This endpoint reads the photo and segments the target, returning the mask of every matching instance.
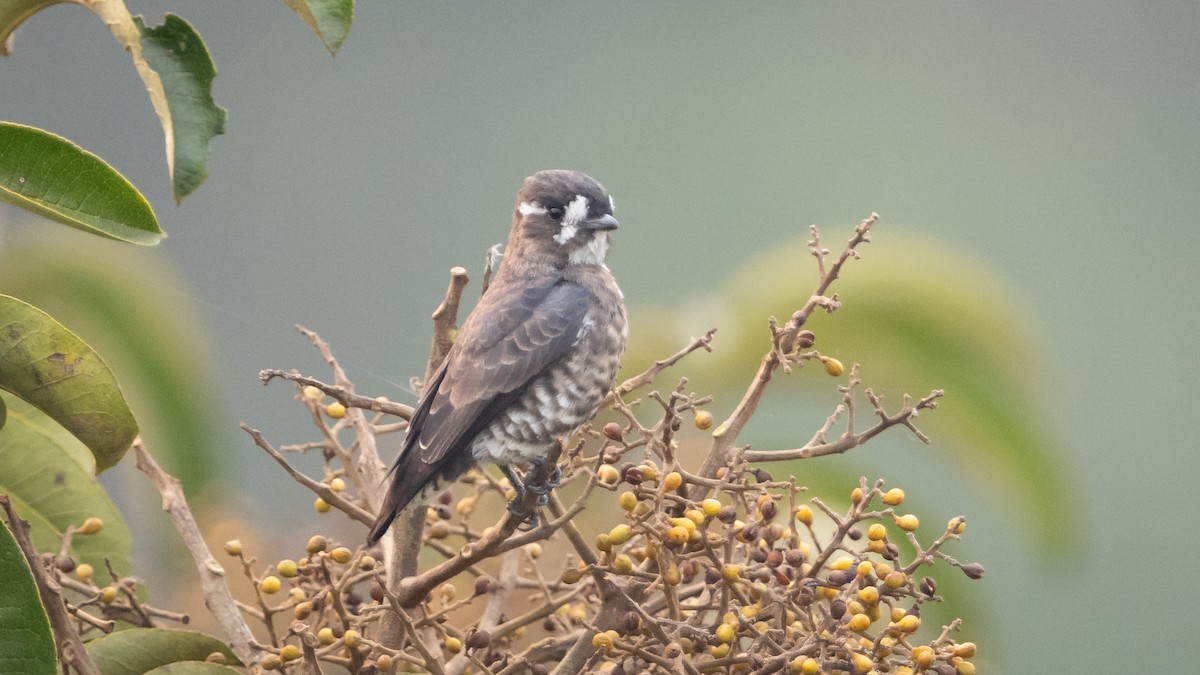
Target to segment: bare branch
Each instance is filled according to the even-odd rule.
[[[290,465],[282,455],[264,439],[259,431],[250,427],[243,423],[239,427],[248,434],[254,441],[256,445],[262,449],[270,456],[295,480],[306,487],[333,507],[345,513],[352,518],[368,526],[372,525],[374,521],[373,515],[347,499],[339,493],[332,490],[329,485],[317,481],[300,472]]]
[[[226,583],[224,570],[210,552],[189,509],[179,481],[162,470],[146,449],[140,438],[134,441],[133,448],[136,454],[136,467],[152,480],[163,498],[163,508],[168,514],[192,556],[200,577],[206,605],[228,637],[234,654],[245,664],[252,664],[258,661],[261,651],[250,630],[242,617]]]

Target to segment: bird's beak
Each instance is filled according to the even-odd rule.
[[[607,214],[597,218],[583,221],[581,224],[585,229],[595,231],[608,231],[617,229],[620,225],[613,215]]]

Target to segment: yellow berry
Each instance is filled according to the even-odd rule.
[[[667,530],[665,539],[668,544],[677,545],[682,545],[687,543],[690,533],[684,526],[673,526]]]
[[[864,560],[857,565],[856,570],[856,575],[861,578],[866,577],[874,573],[874,565],[869,561]]]
[[[933,649],[927,645],[920,645],[913,648],[912,653],[913,664],[922,669],[928,668],[933,662],[935,658],[935,653]]]
[[[870,617],[863,613],[856,613],[851,618],[848,624],[848,626],[851,630],[860,632],[869,629],[871,622]]]
[[[620,480],[620,471],[615,467],[608,464],[604,464],[597,469],[597,476],[600,482],[607,485],[616,485]]]
[[[261,592],[268,594],[273,594],[278,592],[281,588],[281,582],[279,578],[275,576],[267,576],[260,581],[259,585]]]
[[[868,539],[872,541],[883,541],[886,537],[886,529],[884,525],[880,523],[874,523],[869,526],[867,534],[868,534]]]
[[[336,478],[331,479],[329,485],[331,490],[338,493],[342,492],[346,489],[346,485],[345,480],[339,477],[334,477]]]
[[[728,644],[723,643],[710,646],[710,655],[715,659],[721,659],[728,655],[730,651],[730,645]]]
[[[873,553],[882,553],[886,548],[886,542],[882,540],[870,540],[867,542],[866,551]]]
[[[359,560],[358,567],[365,571],[370,571],[374,569],[377,563],[376,559],[370,555],[363,555]]]
[[[331,509],[331,505],[322,498],[318,496],[314,501],[313,506],[315,511],[323,514],[329,512]]]
[[[326,627],[319,630],[316,636],[318,641],[323,645],[328,645],[332,644],[337,640],[331,628]]]
[[[675,586],[679,584],[681,580],[681,573],[678,567],[674,565],[672,565],[662,572],[663,581],[669,586]]]
[[[696,524],[692,519],[681,517],[677,517],[675,518],[671,518],[669,522],[674,526],[683,527],[689,534],[696,530]]]
[[[613,527],[608,534],[609,542],[613,545],[621,545],[628,541],[632,535],[632,531],[629,525],[622,523]]]
[[[892,488],[885,493],[882,497],[882,501],[889,506],[896,506],[903,502],[906,493],[900,488]]]
[[[320,389],[314,386],[310,385],[303,388],[303,394],[305,398],[311,400],[315,400],[321,397],[322,393]]]
[[[757,604],[742,606],[739,612],[743,618],[749,619],[753,619],[757,617],[760,609]]]
[[[700,505],[703,513],[710,517],[716,516],[720,511],[722,507],[722,503],[718,500],[714,498],[703,499]]]
[[[295,660],[301,657],[301,652],[299,646],[288,644],[282,647],[280,651],[280,657],[282,661],[286,662]]]
[[[260,665],[264,670],[271,671],[279,669],[282,664],[281,658],[275,654],[266,654],[260,661]]]
[[[618,554],[613,560],[613,567],[619,574],[629,574],[633,568],[633,564],[631,558],[625,554]]]
[[[101,519],[94,517],[88,517],[80,527],[75,530],[77,534],[88,535],[92,535],[101,531],[103,527],[103,522]]]
[[[796,519],[805,525],[811,525],[813,522],[813,517],[814,515],[812,509],[807,505],[802,505],[796,508]]]
[[[871,604],[876,604],[879,600],[879,590],[874,586],[866,586],[858,591],[857,596],[862,603]]]
[[[865,673],[871,670],[873,666],[873,662],[871,658],[861,653],[853,653],[851,656],[851,661],[855,672]]]
[[[637,506],[638,502],[636,494],[631,491],[624,491],[619,498],[619,504],[622,509],[627,512],[632,511]]]
[[[90,581],[94,574],[94,570],[91,564],[83,563],[76,566],[75,573],[78,578],[86,582]]]
[[[337,547],[330,551],[329,555],[331,559],[340,564],[348,563],[352,557],[352,553],[347,547]]]
[[[801,663],[799,670],[804,675],[818,675],[820,671],[820,665],[814,658],[806,658]]]
[[[598,632],[593,636],[592,641],[593,648],[607,650],[611,649],[613,641],[611,637],[605,632]]]
[[[309,540],[306,546],[306,550],[309,554],[313,554],[326,550],[328,543],[326,538],[320,535],[313,535]]]
[[[644,481],[655,481],[658,477],[658,471],[657,467],[649,463],[639,466],[638,468]]]
[[[297,587],[293,587],[289,589],[289,597],[295,602],[299,603],[304,601],[307,599],[307,595],[303,588]]]
[[[966,521],[964,517],[958,516],[951,519],[948,523],[947,529],[954,534],[961,534],[965,531]]]
[[[911,614],[907,614],[895,623],[897,628],[903,632],[910,633],[915,632],[920,626],[920,618]]]
[[[447,652],[456,654],[461,652],[463,644],[459,638],[452,636],[447,636],[444,641],[444,646]]]
[[[338,401],[334,401],[327,405],[325,409],[326,414],[331,418],[336,419],[340,419],[344,417],[346,413],[346,409],[344,405]]]
[[[233,557],[241,556],[242,552],[242,542],[238,539],[230,539],[224,545],[224,549],[227,554]]]
[[[862,501],[864,497],[864,493],[861,487],[857,487],[852,490],[851,495],[851,502],[854,504],[858,504]]]
[[[955,667],[957,675],[974,675],[976,671],[974,664],[969,661],[963,660],[954,665]]]
[[[111,604],[116,600],[118,593],[117,589],[112,586],[106,586],[101,591],[99,595],[100,601],[105,604]]]
[[[893,516],[895,524],[902,529],[910,532],[916,530],[919,526],[919,520],[914,514],[906,514],[901,516]]]
[[[729,643],[733,641],[736,636],[736,628],[734,624],[728,623],[722,623],[716,630],[716,639],[722,643]]]
[[[830,570],[848,570],[853,563],[853,559],[845,556],[842,556],[830,564]]]
[[[835,377],[840,376],[844,370],[843,364],[838,360],[828,356],[824,361],[824,366],[828,375]]]
[[[362,638],[360,633],[353,629],[347,629],[343,635],[343,642],[347,647],[354,648],[362,644]]]
[[[682,483],[682,477],[680,473],[672,471],[672,472],[668,473],[664,479],[663,484],[666,491],[675,491]]]
[[[701,410],[696,412],[694,419],[694,423],[697,428],[703,430],[707,430],[712,426],[714,419],[712,413],[704,410]]]
[[[696,509],[689,509],[684,512],[684,517],[691,521],[696,525],[700,525],[704,523],[706,517],[703,511]]]
[[[723,579],[728,583],[732,584],[737,582],[742,577],[743,569],[742,565],[733,563],[727,563],[722,566],[721,573]]]
[[[955,646],[954,651],[955,655],[964,658],[971,658],[975,656],[977,649],[976,644],[972,642],[965,642]]]
[[[899,588],[905,584],[907,580],[907,576],[904,572],[898,571],[893,571],[884,577],[884,583],[887,588],[891,589],[895,589]]]
[[[293,578],[299,575],[298,567],[295,561],[289,559],[285,559],[279,561],[276,565],[276,569],[280,577]]]
[[[382,654],[376,658],[376,666],[378,671],[383,672],[390,672],[394,665],[393,658],[387,654]]]
[[[305,620],[312,614],[314,607],[312,603],[307,601],[296,604],[293,608],[293,614],[297,620]]]

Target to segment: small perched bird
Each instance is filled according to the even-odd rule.
[[[488,290],[462,326],[443,363],[432,376],[411,419],[405,442],[389,474],[391,483],[368,540],[374,544],[402,510],[416,498],[423,504],[440,482],[453,480],[481,462],[497,463],[519,492],[524,488],[511,466],[543,463],[552,445],[592,416],[614,383],[628,334],[622,294],[605,263],[611,231],[617,228],[612,199],[597,181],[578,171],[548,170],[527,177],[519,192],[503,260]]]

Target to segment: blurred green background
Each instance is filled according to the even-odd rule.
[[[883,216],[863,259],[847,268],[848,281],[876,266],[912,269],[929,284],[976,294],[975,310],[942,318],[975,322],[993,306],[1031,388],[1021,400],[997,398],[997,416],[1031,408],[1060,473],[1047,472],[1037,490],[1065,509],[1062,523],[978,469],[993,464],[987,449],[938,437],[936,418],[954,408],[953,388],[940,411],[921,417],[934,442],[926,447],[898,433],[812,469],[883,477],[908,489],[931,524],[962,512],[972,524],[952,555],[985,563],[988,576],[964,590],[986,611],[987,635],[965,628],[996,672],[1189,672],[1193,622],[1171,617],[1200,601],[1196,585],[1150,574],[1198,556],[1191,478],[1200,473],[1196,442],[1185,424],[1195,408],[1197,215],[1200,211],[1200,6],[1193,2],[738,4],[361,3],[352,33],[335,59],[282,3],[129,2],[156,25],[165,10],[180,13],[203,34],[219,71],[213,95],[230,113],[227,135],[214,139],[209,181],[177,209],[170,195],[159,127],[129,60],[91,12],[65,4],[47,9],[16,32],[12,56],[0,61],[0,117],[62,134],[109,161],[149,197],[170,237],[156,249],[135,250],[0,208],[0,254],[22,251],[40,230],[74,262],[113,267],[119,279],[156,297],[157,319],[179,331],[180,387],[205,391],[217,476],[198,489],[233,517],[285,535],[308,526],[309,503],[235,428],[244,420],[282,444],[312,436],[285,386],[260,387],[258,369],[294,367],[324,377],[319,358],[291,327],[302,322],[329,341],[362,390],[409,402],[407,378],[422,371],[429,340],[429,314],[444,290],[450,265],[465,265],[477,282],[486,247],[504,240],[514,193],[524,176],[543,167],[572,167],[592,173],[614,193],[622,226],[609,261],[633,308],[668,308],[675,320],[634,322],[634,339],[674,344],[715,325],[718,350],[756,327],[734,319],[749,260],[800,241],[816,222],[835,251],[871,210]],[[819,377],[809,370],[773,385],[768,404],[743,439],[765,449],[803,440],[837,400],[829,378],[803,391],[791,381]],[[158,518],[156,495],[125,465],[106,478],[137,531]],[[811,261],[800,254],[792,267],[763,265],[761,288],[793,289],[797,307],[813,283]],[[26,293],[107,354],[100,336]],[[817,346],[848,362],[861,359],[870,385],[872,361],[821,341]],[[737,400],[723,394],[712,408],[721,419]],[[142,418],[164,413],[134,394]],[[141,535],[139,551],[157,551],[161,540]],[[1061,524],[1061,548],[1042,541]],[[847,311],[867,300],[844,291]],[[900,288],[891,310],[903,313],[906,294]],[[905,387],[920,396],[938,382]]]

